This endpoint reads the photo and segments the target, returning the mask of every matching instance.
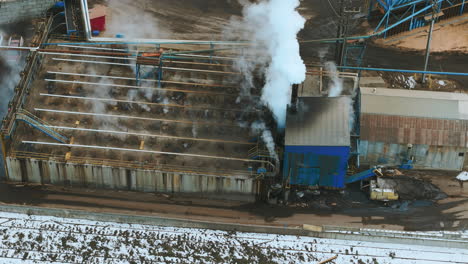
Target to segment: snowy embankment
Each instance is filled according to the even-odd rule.
[[[22,214],[0,212],[0,263],[142,263],[165,263],[169,262],[190,263],[315,263],[338,255],[334,263],[468,263],[468,249],[457,249],[337,240],[267,234],[216,231],[200,229],[163,227],[144,225],[124,224],[42,216],[30,216]]]

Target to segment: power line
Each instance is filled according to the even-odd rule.
[[[329,1],[331,0],[327,0],[327,1],[330,6],[330,7],[337,17],[341,17],[340,16],[336,10],[333,6],[331,2]]]

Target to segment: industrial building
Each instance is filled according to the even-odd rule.
[[[235,197],[245,200],[253,199],[260,189],[258,176],[266,177],[276,173],[280,166],[268,155],[257,155],[264,152],[264,147],[259,138],[262,131],[252,130],[251,125],[259,120],[267,122],[273,118],[265,109],[256,105],[260,91],[252,86],[249,97],[240,95],[241,74],[232,66],[236,54],[229,49],[218,52],[208,44],[192,45],[177,44],[165,45],[136,45],[130,49],[125,45],[100,45],[79,46],[48,38],[52,23],[50,18],[44,22],[36,37],[38,43],[49,43],[28,56],[26,69],[17,87],[15,97],[10,101],[9,112],[2,124],[2,141],[8,180],[12,182],[23,182],[133,190],[149,192],[176,192],[209,195],[219,195],[224,198]],[[89,21],[83,26],[80,8],[87,9],[75,1],[65,1],[65,13],[67,21],[67,32],[75,38],[84,26],[90,31]]]
[[[453,93],[379,88],[369,88],[361,87],[362,100],[361,129],[361,138],[359,148],[360,162],[367,165],[386,164],[393,165],[402,164],[404,160],[412,158],[414,167],[422,169],[435,169],[462,170],[466,166],[465,161],[468,144],[467,138],[468,122],[468,95],[463,93]]]
[[[410,159],[415,168],[461,170],[464,166],[467,143],[467,96],[444,93],[360,87],[358,73],[329,71],[316,67],[308,67],[306,82],[296,87],[288,114],[283,142],[276,129],[271,112],[260,103],[264,80],[258,76],[246,91],[242,74],[235,65],[243,43],[192,41],[126,39],[121,35],[110,38],[93,38],[106,28],[105,9],[88,10],[87,1],[66,0],[63,5],[66,24],[66,40],[50,38],[54,15],[40,23],[28,58],[14,97],[9,103],[9,112],[2,124],[2,148],[8,181],[105,188],[151,192],[189,193],[251,200],[262,193],[272,182],[317,188],[341,189],[361,176],[347,177],[350,167],[385,165],[399,166]],[[259,121],[264,122],[277,142],[277,148],[267,150],[261,131],[252,127]],[[335,98],[329,90],[338,86],[340,90]],[[350,45],[363,43],[351,40]]]
[[[351,139],[350,132],[350,119],[352,112],[350,105],[351,98],[344,96],[339,97],[302,97],[298,99],[297,110],[288,115],[285,139],[283,174],[289,184],[293,185],[297,185],[333,188],[344,188],[344,182],[347,170],[348,160],[350,156]]]
[[[288,185],[315,188],[341,189],[345,187],[345,179],[347,175],[349,161],[357,151],[356,125],[359,123],[358,100],[355,105],[355,99],[359,98],[358,75],[353,73],[326,71],[322,68],[310,68],[304,83],[294,88],[291,106],[288,113],[285,133],[283,171],[283,179]],[[330,97],[331,91],[335,88],[342,89],[340,96]],[[343,82],[337,85],[332,83],[339,78]]]

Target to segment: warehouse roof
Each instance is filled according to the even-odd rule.
[[[448,119],[457,119],[468,120],[468,94],[460,93],[437,92],[413,90],[377,88],[361,88],[362,99],[361,108],[362,113],[418,117]]]
[[[288,146],[350,146],[350,119],[352,108],[352,100],[348,97],[344,96],[342,97],[305,97],[299,98],[297,112],[288,114],[286,127],[285,144]]]

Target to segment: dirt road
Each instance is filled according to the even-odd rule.
[[[364,194],[357,190],[351,188],[344,196],[333,194],[317,200],[318,205],[310,208],[247,203],[188,197],[181,195],[175,195],[131,192],[125,191],[109,191],[63,187],[45,186],[1,185],[0,196],[0,202],[8,204],[20,204],[54,208],[62,208],[88,210],[94,212],[109,212],[160,216],[222,222],[279,226],[299,226],[303,224],[347,226],[407,230],[463,230],[468,228],[468,186],[462,189],[453,178],[455,173],[437,172],[417,172],[413,175],[431,181],[436,184],[450,197],[435,203],[428,201],[416,201],[394,207],[386,207],[379,203],[365,201]]]

